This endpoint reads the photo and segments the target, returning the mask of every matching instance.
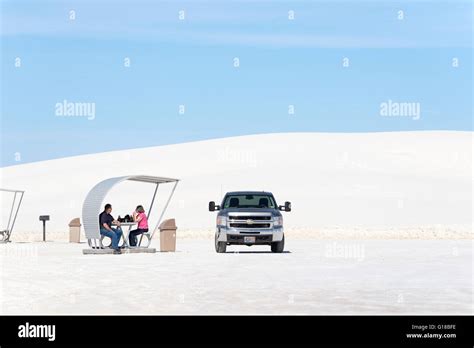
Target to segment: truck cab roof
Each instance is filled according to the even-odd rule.
[[[262,194],[273,195],[271,192],[263,191],[230,191],[232,192],[227,192],[226,195],[262,195]]]

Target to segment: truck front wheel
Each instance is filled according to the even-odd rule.
[[[218,241],[218,235],[216,232],[215,237],[215,249],[217,253],[225,253],[226,251],[226,242],[222,242]]]
[[[271,245],[271,251],[275,253],[282,253],[284,249],[284,243],[285,239],[284,236],[283,236],[282,240],[278,242],[273,242]]]

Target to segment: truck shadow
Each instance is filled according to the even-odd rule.
[[[274,253],[270,251],[227,251],[226,254],[276,254],[276,255],[280,253]],[[288,254],[292,252],[290,251],[283,251],[283,252],[279,254]]]

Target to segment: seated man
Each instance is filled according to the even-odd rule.
[[[107,237],[111,238],[112,242],[112,247],[114,250],[114,254],[120,254],[121,252],[118,244],[123,232],[120,226],[120,222],[116,221],[110,213],[112,212],[112,208],[111,204],[106,204],[103,212],[99,216],[100,234]],[[112,224],[116,224],[118,228],[112,228]]]

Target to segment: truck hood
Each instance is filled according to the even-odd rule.
[[[271,213],[274,215],[281,215],[281,214],[278,209],[266,208],[229,208],[221,210],[219,214],[222,215],[230,213]]]

